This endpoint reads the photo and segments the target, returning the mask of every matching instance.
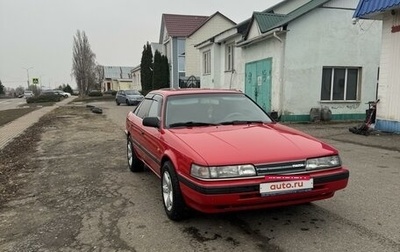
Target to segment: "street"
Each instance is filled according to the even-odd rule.
[[[18,108],[21,105],[26,104],[26,99],[24,98],[12,98],[10,99],[0,99],[0,110],[6,110]]]
[[[42,121],[43,132],[40,141],[26,155],[26,170],[22,170],[13,183],[21,184],[19,192],[0,208],[0,251],[308,251],[400,251],[400,215],[398,195],[400,188],[400,175],[399,168],[400,154],[398,150],[356,144],[348,139],[359,137],[350,133],[346,127],[342,129],[337,124],[330,132],[328,124],[313,130],[307,125],[291,125],[325,140],[339,149],[343,163],[350,169],[350,180],[347,188],[337,193],[333,198],[304,205],[274,209],[214,215],[194,213],[191,218],[179,223],[170,221],[165,214],[161,200],[160,180],[150,171],[134,174],[128,170],[126,158],[126,141],[123,133],[126,113],[135,107],[122,105],[118,106],[113,102],[100,102],[92,104],[103,109],[103,115],[91,114],[83,104],[75,104],[80,107],[65,107],[57,109]]]

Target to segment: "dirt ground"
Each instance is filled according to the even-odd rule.
[[[82,218],[87,218],[89,224],[92,215],[101,214],[92,211],[100,206],[106,206],[111,208],[110,213],[119,208],[118,204],[129,204],[123,201],[115,201],[114,197],[116,192],[110,189],[113,185],[112,176],[105,183],[104,174],[122,172],[126,169],[107,171],[111,167],[116,167],[115,162],[125,164],[124,155],[114,154],[125,152],[123,131],[117,131],[120,135],[116,134],[115,125],[105,119],[103,115],[91,113],[85,106],[81,107],[62,107],[45,116],[35,125],[1,151],[0,176],[0,251],[62,251],[64,247],[66,251],[89,251],[94,250],[91,246],[93,239],[102,239],[101,246],[107,247],[108,241],[114,240],[113,251],[116,247],[119,251],[134,251],[122,241],[118,242],[118,234],[111,230],[96,230],[94,234],[89,234],[85,232],[89,227],[82,226]],[[109,221],[117,221],[118,217],[104,216]],[[96,159],[91,158],[96,153]],[[120,145],[120,149],[115,148]]]

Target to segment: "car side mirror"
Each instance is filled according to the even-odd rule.
[[[145,126],[159,128],[160,124],[160,121],[158,117],[145,117],[142,122],[143,125]]]

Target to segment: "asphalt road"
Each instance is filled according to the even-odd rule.
[[[223,229],[228,233],[234,233],[233,237],[240,236],[244,238],[237,249],[254,249],[253,244],[262,251],[400,251],[400,209],[399,205],[400,177],[400,151],[366,146],[361,138],[365,137],[349,133],[347,124],[340,125],[324,125],[314,130],[306,125],[291,125],[315,136],[322,136],[322,139],[339,149],[343,162],[350,170],[350,179],[348,187],[344,190],[337,192],[333,198],[307,205],[276,209],[208,217],[195,218],[188,221],[199,234],[207,234],[212,237],[214,232]],[[106,116],[123,130],[126,113],[134,107],[117,106],[113,103],[97,104],[105,109]],[[223,242],[219,246],[216,238],[215,247],[218,251],[224,251]],[[163,210],[160,203],[157,207],[158,212]],[[154,221],[160,223],[164,221],[163,217]],[[356,138],[360,139],[360,144],[354,144]],[[158,183],[150,183],[142,186],[151,186]],[[344,139],[339,141],[331,139]],[[399,148],[400,142],[396,141]],[[351,138],[355,140],[349,142]]]
[[[0,110],[6,110],[18,108],[21,105],[26,104],[26,99],[24,98],[12,98],[10,99],[0,99]]]

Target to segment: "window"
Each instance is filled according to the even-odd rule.
[[[203,73],[206,74],[210,74],[211,72],[211,51],[209,50],[203,53]]]
[[[177,46],[178,64],[178,71],[184,73],[185,71],[185,40],[180,39],[178,40],[177,41]]]
[[[232,43],[230,44],[228,44],[225,49],[225,70],[228,71],[233,71],[234,69],[233,63],[234,59],[234,44]]]
[[[159,95],[148,94],[146,97],[134,111],[135,114],[142,119],[146,117],[160,117],[161,115],[161,105],[162,97]]]
[[[356,101],[358,98],[358,94],[359,78],[360,68],[324,67],[322,75],[321,98],[322,101]]]

